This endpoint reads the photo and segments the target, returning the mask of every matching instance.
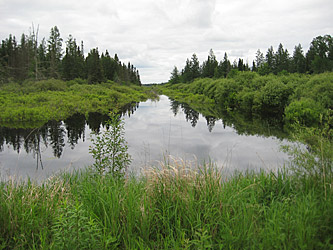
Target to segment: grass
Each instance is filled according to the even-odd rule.
[[[75,80],[65,82],[60,80],[50,79],[48,80],[33,82],[25,82],[21,84],[11,83],[0,86],[0,125],[10,127],[27,127],[27,125],[33,128],[41,126],[50,120],[63,120],[76,113],[84,114],[86,115],[91,112],[98,112],[102,114],[107,114],[111,111],[117,112],[124,106],[130,103],[135,103],[152,98],[156,98],[156,94],[152,93],[149,89],[133,85],[125,86],[110,81],[95,85],[91,85]]]
[[[306,128],[296,140],[307,144],[297,144],[294,148],[288,149],[292,157],[291,165],[276,172],[251,172],[235,173],[231,176],[226,176],[211,164],[196,166],[184,161],[175,159],[167,159],[159,167],[147,169],[143,175],[138,177],[128,176],[124,178],[115,177],[110,173],[100,173],[92,168],[54,176],[39,185],[31,181],[23,182],[16,180],[0,181],[0,249],[333,249],[333,174],[331,115],[330,120],[324,121],[322,129]],[[84,90],[91,87],[86,86],[72,85],[76,88],[84,88],[79,92],[84,95],[88,94]],[[99,93],[94,94],[101,96],[106,90],[98,87]],[[128,91],[121,86],[117,91]]]
[[[180,160],[171,160],[156,168],[149,169],[140,177],[114,178],[110,175],[100,175],[90,169],[54,177],[39,185],[32,182],[22,183],[12,180],[0,183],[0,249],[221,249],[333,249],[333,200],[332,175],[326,175],[326,189],[321,181],[310,175],[300,177],[285,170],[276,173],[239,173],[227,178],[211,165],[201,166],[195,169],[187,163]]]

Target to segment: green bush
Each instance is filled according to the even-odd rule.
[[[127,152],[128,148],[127,143],[124,137],[124,123],[119,116],[115,115],[111,115],[110,120],[106,124],[106,129],[104,132],[96,134],[96,138],[92,138],[91,140],[93,144],[89,151],[92,155],[95,160],[93,166],[97,171],[100,174],[108,173],[115,177],[122,177],[125,173],[125,171],[129,165],[131,161],[131,157]]]
[[[238,92],[239,91],[241,86],[233,79],[220,79],[217,81],[216,98],[216,102],[223,105],[223,107],[228,108],[233,108],[237,107],[238,101],[236,97]]]
[[[285,108],[285,113],[284,111],[285,116],[284,118],[287,123],[289,124],[293,124],[297,122],[298,122],[303,125],[309,126],[318,125],[320,120],[320,116],[324,111],[323,107],[318,103],[317,103],[312,99],[307,98],[303,98],[300,100],[296,100],[292,102]]]
[[[289,89],[286,85],[279,81],[275,80],[268,83],[260,90],[258,107],[261,112],[266,114],[270,113],[274,114],[275,113],[283,114],[285,106],[286,106],[288,102],[289,96],[291,93],[291,89]]]

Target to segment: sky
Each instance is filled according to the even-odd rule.
[[[306,53],[313,38],[327,34],[333,35],[333,0],[187,0],[82,0],[78,1],[66,0],[47,1],[43,0],[0,0],[0,41],[8,38],[9,34],[15,35],[18,41],[22,33],[29,34],[33,23],[36,31],[39,24],[39,38],[48,38],[52,27],[57,26],[64,41],[63,46],[65,50],[65,42],[70,34],[79,42],[83,40],[86,55],[93,48],[97,47],[100,53],[107,51],[112,55],[117,54],[121,61],[126,64],[130,62],[139,70],[142,84],[167,82],[175,65],[179,69],[184,68],[186,59],[191,57],[194,52],[198,57],[201,64],[206,59],[211,48],[214,52],[218,61],[222,60],[226,51],[230,61],[241,58],[251,66],[258,48],[265,54],[270,45],[276,50],[281,42],[291,55],[295,46],[300,43]]]

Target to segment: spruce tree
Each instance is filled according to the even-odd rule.
[[[91,49],[86,59],[86,67],[88,75],[88,83],[90,84],[99,83],[103,81],[104,80],[102,68],[99,55],[98,48],[94,49]]]
[[[171,76],[169,82],[172,84],[176,84],[180,82],[180,79],[179,72],[176,66],[174,66],[174,68],[172,72],[171,71]]]
[[[303,50],[301,44],[297,45],[299,46],[295,46],[293,54],[292,61],[291,71],[294,72],[301,73],[305,73],[306,71],[306,59],[303,53]]]
[[[49,77],[58,78],[59,78],[60,74],[59,75],[60,67],[60,61],[62,57],[62,43],[63,39],[60,36],[60,32],[56,25],[55,27],[51,28],[50,36],[48,42],[47,54],[48,66],[48,73]]]

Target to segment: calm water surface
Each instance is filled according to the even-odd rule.
[[[275,169],[282,166],[288,159],[287,155],[279,151],[281,140],[273,136],[245,135],[239,135],[233,126],[226,126],[221,119],[206,118],[197,112],[184,106],[171,101],[165,96],[161,96],[158,102],[149,101],[140,103],[137,109],[123,116],[125,123],[125,135],[133,161],[129,170],[138,173],[147,166],[158,166],[160,161],[170,155],[190,161],[206,162],[210,160],[215,162],[217,166],[230,171],[237,170],[242,171],[248,169]],[[24,178],[29,177],[39,180],[44,179],[56,172],[84,167],[93,163],[93,159],[89,153],[89,149],[93,130],[104,130],[102,123],[106,118],[98,114],[90,114],[88,121],[81,114],[61,122],[50,122],[42,128],[31,130],[0,128],[0,169],[1,177],[15,176]]]

